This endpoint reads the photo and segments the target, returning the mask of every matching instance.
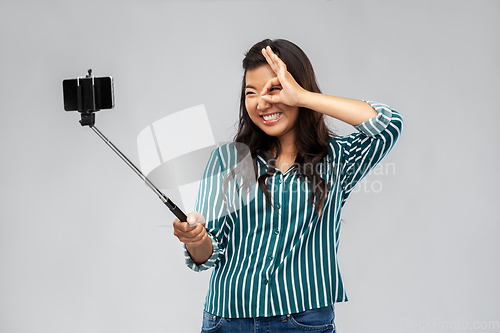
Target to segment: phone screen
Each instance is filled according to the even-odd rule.
[[[67,111],[78,111],[82,112],[89,111],[97,111],[103,109],[110,109],[114,107],[113,81],[112,77],[94,77],[86,78],[70,79],[63,80],[63,89],[64,109]]]

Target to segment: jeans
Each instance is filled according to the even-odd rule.
[[[336,332],[334,321],[334,305],[323,307],[324,308],[313,309],[294,314],[285,315],[281,315],[270,317],[242,318],[226,318],[213,315],[205,311],[203,313],[203,318],[202,333],[210,333],[214,332],[221,333],[237,333],[241,332],[258,333],[301,332],[332,333]]]

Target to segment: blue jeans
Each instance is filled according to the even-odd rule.
[[[226,318],[213,315],[205,311],[203,313],[203,320],[202,333],[213,333],[211,332],[224,333],[228,332],[233,333],[245,332],[254,333],[305,332],[328,333],[336,333],[334,322],[334,305],[310,310],[299,313],[287,315],[281,315],[270,317],[242,318]]]

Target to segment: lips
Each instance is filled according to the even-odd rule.
[[[280,112],[276,112],[271,114],[261,115],[260,117],[264,124],[269,125],[269,124],[273,124],[277,122],[281,119],[282,115],[282,113]],[[264,116],[269,119],[269,120],[264,119]],[[268,118],[271,117],[270,119]]]

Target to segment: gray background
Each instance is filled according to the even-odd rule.
[[[243,52],[265,37],[289,39],[301,46],[311,59],[324,94],[384,102],[401,112],[405,120],[404,135],[382,164],[382,172],[370,175],[345,207],[339,257],[350,302],[335,305],[338,332],[362,332],[475,331],[473,324],[500,320],[498,165],[498,101],[500,70],[500,1],[395,1],[84,1],[4,1],[0,2],[0,104],[2,128],[0,132],[1,171],[0,214],[0,332],[198,332],[209,273],[195,274],[184,266],[181,245],[172,234],[172,215],[146,186],[87,128],[80,127],[77,114],[63,112],[61,80],[83,75],[92,67],[95,75],[115,77],[116,110],[97,113],[97,125],[132,161],[138,161],[136,137],[143,128],[168,114],[204,103],[218,143],[231,140],[235,132]],[[351,132],[352,127],[333,123],[340,134]]]

